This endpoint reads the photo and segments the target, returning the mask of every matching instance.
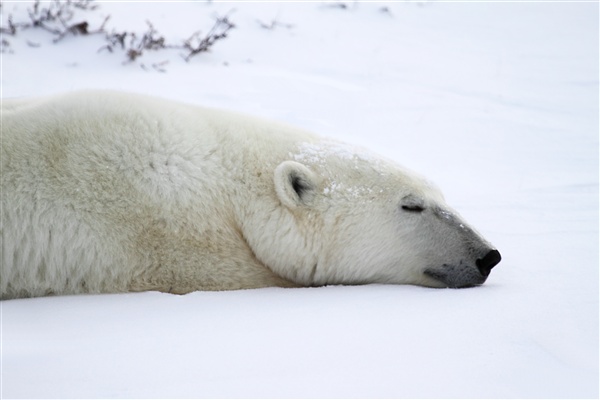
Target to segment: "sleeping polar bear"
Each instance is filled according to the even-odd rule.
[[[435,287],[466,287],[482,284],[500,259],[500,253],[462,220],[445,202],[439,191],[424,179],[391,162],[353,147],[278,124],[224,112],[135,95],[101,91],[84,91],[51,98],[2,102],[1,188],[2,192],[1,238],[2,242],[0,295],[4,299],[23,297],[84,293],[108,293],[155,290],[181,294],[199,290],[223,290],[274,286],[287,287],[377,283],[411,284]]]

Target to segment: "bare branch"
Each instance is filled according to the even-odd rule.
[[[204,37],[198,30],[186,40],[179,44],[168,43],[166,38],[156,29],[150,21],[146,21],[148,28],[143,34],[133,32],[112,30],[109,34],[105,28],[111,15],[105,17],[99,28],[92,29],[90,23],[84,19],[78,19],[82,11],[95,11],[99,6],[92,0],[34,0],[32,6],[27,9],[28,20],[20,22],[15,22],[10,14],[5,26],[0,27],[0,31],[2,35],[16,36],[19,31],[30,29],[41,29],[48,32],[53,36],[53,43],[58,43],[67,37],[103,34],[106,42],[98,51],[107,50],[111,53],[118,49],[124,51],[126,59],[125,63],[131,63],[137,61],[147,51],[154,51],[166,49],[184,49],[187,53],[183,55],[184,61],[189,61],[192,57],[200,53],[209,51],[216,42],[227,37],[229,31],[235,27],[227,15],[223,17],[217,17],[214,25]],[[169,62],[151,63],[151,69],[160,72],[165,72],[165,65]],[[10,44],[3,36],[1,52],[10,52]],[[28,42],[29,47],[40,47],[39,43]],[[272,25],[284,26],[274,21]]]
[[[257,20],[257,23],[263,28],[269,30],[273,30],[278,27],[281,27],[289,29],[293,28],[294,26],[293,24],[289,24],[280,22],[275,19],[274,19],[269,23],[265,23],[261,20]]]
[[[184,42],[184,48],[189,52],[183,56],[185,61],[189,61],[194,56],[202,52],[209,51],[212,46],[219,40],[226,38],[228,31],[236,27],[229,19],[227,15],[223,17],[217,17],[214,25],[206,36],[202,37],[200,31],[196,32]]]

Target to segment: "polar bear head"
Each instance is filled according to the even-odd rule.
[[[466,287],[483,284],[492,269],[501,259],[500,253],[445,203],[443,195],[436,187],[416,174],[382,158],[337,142],[300,143],[273,171],[274,203],[248,238],[256,256],[278,274],[298,284],[308,285],[383,283],[420,285],[434,287]]]

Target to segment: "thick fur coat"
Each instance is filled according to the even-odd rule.
[[[483,284],[491,268],[500,260],[499,253],[446,205],[440,192],[424,179],[393,163],[356,148],[273,122],[143,96],[103,91],[84,91],[50,98],[2,101],[1,185],[2,201],[0,234],[2,242],[0,292],[2,299],[56,294],[101,293],[154,290],[175,293],[277,286],[288,287],[334,284],[388,283],[459,287]]]

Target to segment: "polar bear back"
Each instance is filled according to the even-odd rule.
[[[178,292],[196,290],[200,279],[210,289],[280,285],[288,285],[253,258],[239,232],[239,205],[250,200],[248,190],[259,190],[271,182],[251,181],[250,177],[278,161],[281,146],[269,145],[269,141],[290,141],[311,136],[301,132],[230,113],[134,95],[109,92],[81,92],[47,99],[4,101],[2,135],[3,240],[1,297],[33,296],[56,293],[111,292],[151,289]],[[20,293],[22,287],[35,287],[34,292]]]

